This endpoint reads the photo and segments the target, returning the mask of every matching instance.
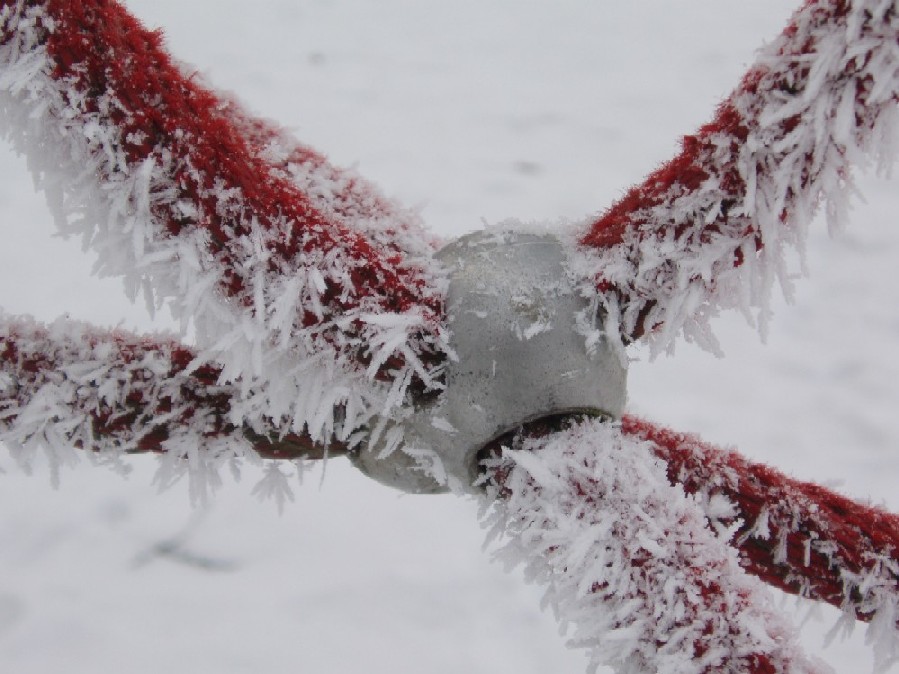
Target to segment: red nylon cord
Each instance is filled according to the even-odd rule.
[[[232,384],[219,384],[220,367],[206,363],[187,372],[195,359],[195,352],[176,341],[139,336],[122,331],[84,330],[82,325],[62,334],[57,324],[52,331],[29,322],[5,322],[0,339],[0,373],[8,375],[15,384],[0,400],[0,426],[13,427],[19,414],[43,387],[71,382],[68,369],[88,359],[99,373],[87,383],[78,382],[75,395],[66,401],[72,418],[83,416],[90,420],[90,444],[72,438],[80,448],[98,451],[120,448],[130,452],[166,452],[165,442],[191,426],[201,431],[197,441],[232,438],[247,442],[261,457],[279,459],[318,459],[343,453],[347,448],[337,441],[326,448],[299,434],[259,433],[235,426],[229,419],[231,405],[238,392]],[[99,392],[108,390],[110,382],[114,382],[120,398]],[[178,416],[171,418],[172,409],[178,409]],[[164,386],[177,381],[175,386]]]
[[[56,65],[53,76],[83,99],[85,116],[97,116],[121,130],[122,146],[114,149],[131,170],[166,153],[176,158],[170,180],[179,197],[196,205],[195,218],[174,211],[169,201],[151,205],[151,211],[172,238],[200,229],[208,233],[209,251],[223,269],[219,289],[238,303],[252,305],[247,289],[253,284],[240,263],[239,239],[250,234],[244,217],[251,213],[265,232],[270,273],[287,274],[304,253],[338,251],[350,258],[350,292],[331,284],[321,296],[331,316],[357,306],[361,297],[376,297],[381,311],[401,313],[419,306],[437,321],[443,309],[428,288],[422,270],[404,263],[405,253],[398,244],[373,240],[339,220],[360,209],[373,216],[391,213],[391,206],[351,179],[341,187],[331,207],[336,218],[323,213],[288,177],[291,163],[327,170],[325,158],[308,148],[295,144],[283,160],[273,164],[262,153],[279,130],[252,118],[180,72],[163,49],[161,34],[146,30],[114,0],[89,3],[51,0],[45,6],[55,25],[45,33],[45,44]],[[666,462],[671,483],[681,483],[688,494],[723,495],[737,511],[723,523],[737,524],[735,538],[745,568],[771,585],[852,611],[859,620],[871,620],[872,613],[859,587],[846,579],[872,573],[879,558],[899,565],[899,516],[851,500],[684,435],[626,416],[622,421],[623,432],[649,442],[657,456]],[[122,366],[129,393],[117,403],[87,397],[91,406],[85,408],[97,446],[75,441],[83,447],[122,446],[131,451],[163,452],[167,440],[202,417],[204,438],[241,437],[261,455],[272,458],[319,458],[325,451],[297,434],[279,438],[233,426],[228,417],[235,390],[218,384],[221,367],[209,363],[189,372],[195,353],[179,343],[94,330],[70,351],[107,345],[109,363]],[[757,120],[745,116],[733,102],[737,96],[758,94],[765,71],[758,66],[750,70],[710,123],[683,140],[682,150],[594,221],[580,243],[597,250],[672,234],[675,241],[709,242],[730,225],[728,209],[742,199],[748,189],[734,159]],[[0,341],[0,366],[16,383],[12,394],[0,402],[0,424],[14,424],[17,410],[45,382],[58,380],[67,365],[65,346],[45,330],[28,333],[14,325]],[[723,193],[721,214],[697,227],[694,222],[658,225],[647,214],[678,195],[697,191],[714,174]],[[848,4],[810,1],[805,6],[822,24],[844,19]],[[775,88],[789,95],[809,76],[808,68],[799,65]],[[151,354],[169,360],[164,373],[135,365]],[[741,237],[759,249],[765,244],[756,225],[743,228]],[[181,381],[176,393],[150,394],[160,381]],[[240,207],[230,206],[217,196],[231,189],[240,192]],[[627,298],[630,289],[610,285],[598,278],[599,289]],[[788,135],[800,121],[791,116],[778,123],[782,135]],[[753,672],[775,671],[770,661],[755,661]],[[734,244],[732,264],[742,265],[744,248]],[[730,155],[721,161],[722,138],[730,138]],[[168,416],[177,405],[181,415],[158,425],[154,419]],[[308,327],[322,319],[309,311],[302,320]],[[866,89],[856,91],[857,104],[865,104]],[[899,591],[899,577],[889,576],[894,594]],[[639,323],[631,337],[638,337],[647,327]],[[810,53],[815,45],[802,44],[799,53]],[[795,34],[794,23],[783,34]]]
[[[740,522],[734,537],[746,570],[785,592],[807,596],[853,612],[858,620],[867,621],[873,617],[846,573],[858,576],[872,571],[878,557],[884,556],[899,565],[899,516],[879,508],[854,501],[818,485],[793,479],[766,465],[751,463],[735,452],[719,449],[691,435],[668,430],[631,416],[622,418],[622,431],[650,443],[655,454],[666,462],[670,482],[682,484],[688,494],[722,495],[736,508],[736,513],[724,523]],[[893,594],[899,594],[899,577],[891,572]],[[764,523],[762,533],[755,529],[760,522]]]
[[[797,114],[772,122],[764,117],[792,99],[801,100],[818,65],[833,45],[821,45],[816,42],[834,36],[863,45],[854,58],[847,57],[841,73],[828,73],[827,94],[843,103],[843,90],[855,96],[855,110],[865,110],[874,87],[870,73],[865,72],[874,45],[881,44],[882,36],[869,40],[874,31],[895,22],[895,10],[887,10],[881,21],[865,16],[856,36],[849,27],[851,3],[826,0],[808,0],[783,31],[780,54],[769,54],[745,74],[737,88],[719,106],[712,120],[692,135],[683,137],[680,152],[630,189],[590,224],[579,241],[584,248],[598,250],[616,249],[616,260],[626,260],[635,271],[641,268],[644,253],[641,244],[654,241],[664,242],[663,253],[653,250],[651,256],[665,255],[664,264],[654,260],[644,279],[606,278],[599,268],[594,281],[599,292],[616,297],[620,307],[635,306],[624,329],[630,339],[636,339],[660,326],[660,319],[648,316],[673,301],[672,292],[685,294],[684,281],[703,289],[703,294],[712,296],[719,276],[743,265],[750,251],[762,251],[769,243],[755,214],[754,193],[757,184],[748,185],[746,175],[758,170],[761,181],[769,167],[743,152],[749,136],[764,128],[764,135],[754,139],[764,143],[765,151],[776,146],[791,147],[791,135],[799,125],[832,124],[797,161],[781,212],[773,215],[786,228],[808,194],[820,199],[818,179],[823,169],[818,151],[829,144],[844,156],[847,150],[832,138],[842,132],[834,109],[823,122]],[[692,270],[702,249],[709,249],[708,269],[690,279],[678,278],[675,271],[684,257]],[[861,137],[873,128],[877,108],[872,107],[870,114],[856,112],[854,135]],[[777,150],[766,161],[775,161]],[[899,100],[899,94],[893,93],[892,102]]]
[[[767,69],[762,66],[753,66],[743,77],[740,84],[718,108],[713,119],[694,134],[683,137],[681,152],[651,173],[641,184],[633,186],[616,202],[591,224],[589,232],[580,239],[583,245],[602,248],[622,243],[630,232],[643,239],[659,233],[645,216],[646,212],[676,195],[696,191],[713,173],[722,175],[721,185],[727,195],[724,201],[734,203],[744,196],[747,187],[734,162],[736,150],[747,139],[750,129],[758,125],[758,119],[746,118],[734,105],[733,100],[745,93],[756,94]],[[801,12],[821,3],[817,13],[820,24],[835,23],[843,19],[851,7],[845,2],[836,2],[831,12],[818,0],[807,0]],[[792,77],[776,84],[783,93],[795,93],[808,77],[809,67],[793,61]],[[733,152],[726,163],[720,165],[716,156],[720,142],[712,143],[712,137],[723,134],[731,139]],[[707,223],[700,231],[713,234],[728,220],[726,209],[718,222]],[[798,121],[794,116],[779,123],[784,135],[794,129]],[[794,18],[783,31],[783,35],[794,35],[797,29]],[[811,53],[815,45],[807,44],[803,46],[803,53]],[[674,235],[678,239],[687,228],[684,224]],[[858,96],[863,98],[864,92],[859,90]]]
[[[98,114],[120,129],[124,143],[120,149],[130,167],[166,152],[177,158],[171,180],[181,197],[197,205],[195,221],[173,211],[167,204],[150,206],[153,214],[173,237],[195,227],[208,231],[210,251],[224,268],[221,290],[246,302],[243,292],[249,284],[241,268],[236,241],[247,233],[238,214],[223,209],[215,194],[239,189],[243,214],[251,214],[269,234],[267,241],[270,271],[288,273],[303,252],[341,250],[352,259],[351,280],[357,296],[377,296],[384,311],[400,312],[422,304],[433,313],[439,309],[421,291],[423,284],[419,270],[402,266],[398,249],[379,250],[358,232],[325,218],[302,192],[258,155],[258,149],[228,115],[228,104],[179,71],[163,48],[161,34],[147,30],[118,3],[108,0],[86,3],[51,0],[46,6],[56,25],[46,36],[46,46],[56,65],[54,77],[73,87],[86,99],[86,114]],[[355,306],[356,299],[334,288],[326,302],[337,313]],[[278,231],[280,218],[288,219],[289,229]],[[323,161],[311,153],[304,161]]]

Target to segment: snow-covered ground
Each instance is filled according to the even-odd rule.
[[[250,467],[204,508],[190,508],[184,484],[159,495],[152,483],[154,459],[136,457],[128,480],[84,463],[65,473],[57,491],[44,470],[25,476],[0,452],[0,671],[21,673],[174,672],[351,672],[507,674],[584,671],[584,657],[566,648],[551,616],[539,610],[539,592],[488,561],[474,504],[451,497],[401,497],[335,460],[307,476],[283,514],[250,494],[261,475]],[[280,121],[339,165],[352,165],[406,204],[420,205],[427,223],[448,238],[511,216],[527,220],[577,218],[599,210],[675,150],[677,138],[699,126],[737,79],[762,41],[776,35],[795,3],[771,0],[618,3],[520,0],[260,0],[130,0],[129,7],[149,25],[164,27],[172,53],[194,64],[218,86],[234,91],[256,112]],[[630,410],[722,444],[732,444],[753,458],[899,511],[899,382],[899,308],[894,278],[899,252],[899,231],[890,230],[899,203],[895,182],[865,175],[850,230],[830,238],[822,224],[813,231],[808,253],[811,278],[797,280],[794,306],[779,301],[766,345],[739,315],[722,316],[716,325],[727,356],[723,360],[681,344],[675,355],[652,362],[636,349],[630,376]],[[47,208],[31,186],[25,163],[4,147],[0,155],[0,196],[5,224],[0,257],[0,307],[48,320],[60,315],[145,330],[168,326],[125,301],[117,280],[95,280],[77,242],[54,239]],[[805,645],[845,674],[871,670],[862,629],[824,649],[823,641],[838,613],[822,607],[803,627]]]

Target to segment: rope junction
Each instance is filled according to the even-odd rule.
[[[679,337],[716,349],[708,321],[721,309],[736,307],[765,319],[772,286],[786,280],[782,251],[802,246],[810,218],[823,202],[832,219],[844,211],[851,166],[878,154],[899,124],[899,8],[890,0],[807,0],[704,127],[684,139],[681,152],[580,231],[557,232],[558,242],[541,235],[497,230],[453,243],[443,251],[415,216],[380,195],[374,187],[246,111],[170,59],[158,34],[145,30],[116,0],[1,0],[0,5],[0,110],[5,134],[28,158],[63,233],[81,235],[100,254],[100,271],[123,277],[130,297],[143,294],[152,309],[165,304],[196,329],[197,348],[169,337],[132,335],[62,320],[48,326],[0,313],[0,439],[23,461],[39,450],[62,462],[77,448],[115,465],[124,454],[152,452],[205,488],[226,461],[243,458],[302,460],[345,454],[371,476],[409,491],[478,490],[494,497],[494,515],[519,560],[549,587],[550,602],[575,624],[594,661],[634,671],[719,672],[816,672],[750,575],[781,589],[829,603],[876,629],[881,665],[899,656],[899,517],[624,414],[624,346],[641,339],[661,351]],[[655,491],[633,481],[644,475]]]

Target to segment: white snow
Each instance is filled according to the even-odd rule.
[[[250,466],[236,487],[228,480],[208,507],[192,511],[183,482],[159,496],[151,482],[157,466],[151,457],[131,458],[128,481],[86,463],[63,472],[58,492],[40,467],[27,477],[0,453],[0,628],[0,671],[245,672],[325,671],[514,673],[584,671],[584,656],[566,648],[552,618],[538,609],[540,592],[487,561],[473,504],[450,497],[399,497],[333,459],[321,489],[313,472],[284,504],[284,516],[252,497],[253,486],[283,494],[283,480]],[[439,236],[450,237],[510,217],[528,221],[574,220],[598,211],[675,150],[678,136],[695,130],[736,82],[757,46],[775,36],[795,3],[786,0],[649,2],[637,13],[631,4],[381,0],[377,3],[271,0],[251,12],[237,0],[131,0],[128,6],[153,25],[164,27],[175,56],[199,66],[216,85],[235,92],[255,111],[293,127],[299,138],[416,207]],[[846,231],[831,241],[821,220],[810,229],[807,260],[812,277],[795,281],[795,306],[787,307],[775,297],[767,345],[736,315],[724,315],[712,323],[726,357],[720,360],[689,346],[651,363],[636,349],[629,385],[631,411],[739,449],[805,479],[841,483],[841,490],[897,508],[899,368],[895,262],[899,254],[895,182],[867,176],[857,182],[868,203],[855,202]],[[49,321],[64,313],[91,322],[143,330],[177,326],[161,311],[154,322],[124,299],[119,282],[89,277],[92,259],[73,241],[54,240],[47,204],[33,193],[24,161],[5,151],[0,196],[7,219],[0,254],[0,307]],[[871,656],[862,628],[824,650],[822,642],[838,613],[823,606],[801,630],[807,652],[821,656],[842,674],[870,671]],[[214,572],[189,561],[199,557],[221,562]]]

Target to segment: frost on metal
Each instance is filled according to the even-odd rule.
[[[874,163],[886,171],[895,157],[899,92],[899,10],[893,0],[810,0],[794,16],[782,34],[760,51],[756,62],[733,93],[720,106],[713,120],[682,141],[682,152],[631,189],[606,212],[577,232],[576,272],[586,279],[584,293],[599,296],[610,320],[627,340],[645,336],[656,353],[672,347],[678,334],[711,350],[718,349],[708,321],[722,309],[738,308],[765,333],[771,289],[778,283],[789,298],[791,281],[787,252],[803,253],[806,230],[822,202],[831,229],[842,225],[853,187],[851,167]]]
[[[712,532],[699,501],[668,481],[665,467],[646,442],[623,434],[617,425],[591,420],[542,438],[525,438],[486,467],[492,498],[484,504],[484,521],[492,538],[505,541],[497,554],[510,568],[523,564],[527,578],[546,587],[545,599],[569,634],[571,646],[587,648],[592,666],[611,665],[621,674],[696,674],[821,673],[831,671],[825,664],[809,660],[801,651],[793,627],[775,606],[763,584],[742,570],[736,552],[728,543],[728,532]]]
[[[433,400],[420,402],[403,424],[405,451],[392,451],[388,445],[364,448],[355,456],[355,464],[371,478],[410,492],[470,491],[479,474],[478,454],[486,445],[528,423],[574,413],[620,418],[626,398],[626,355],[601,333],[601,321],[590,302],[580,296],[565,270],[565,249],[555,236],[525,233],[507,224],[468,235],[439,250],[436,257],[447,268],[446,321],[452,355],[445,366],[443,394]],[[413,448],[433,452],[442,465],[442,475],[426,476],[407,453]],[[588,344],[581,329],[585,314],[595,317],[588,327],[598,335]]]
[[[377,414],[389,418],[412,383],[424,389],[436,386],[433,369],[443,353],[444,339],[440,325],[442,280],[430,261],[431,241],[412,214],[403,213],[352,174],[339,171],[268,124],[248,117],[231,99],[220,97],[180,70],[160,47],[160,35],[147,31],[117,3],[22,2],[0,2],[0,111],[4,133],[27,158],[38,185],[45,191],[61,233],[78,236],[98,254],[97,272],[122,277],[131,299],[143,294],[151,310],[168,304],[186,329],[192,325],[199,348],[191,369],[209,361],[221,364],[220,379],[239,386],[231,413],[235,419],[308,433],[316,442],[345,441]]]

